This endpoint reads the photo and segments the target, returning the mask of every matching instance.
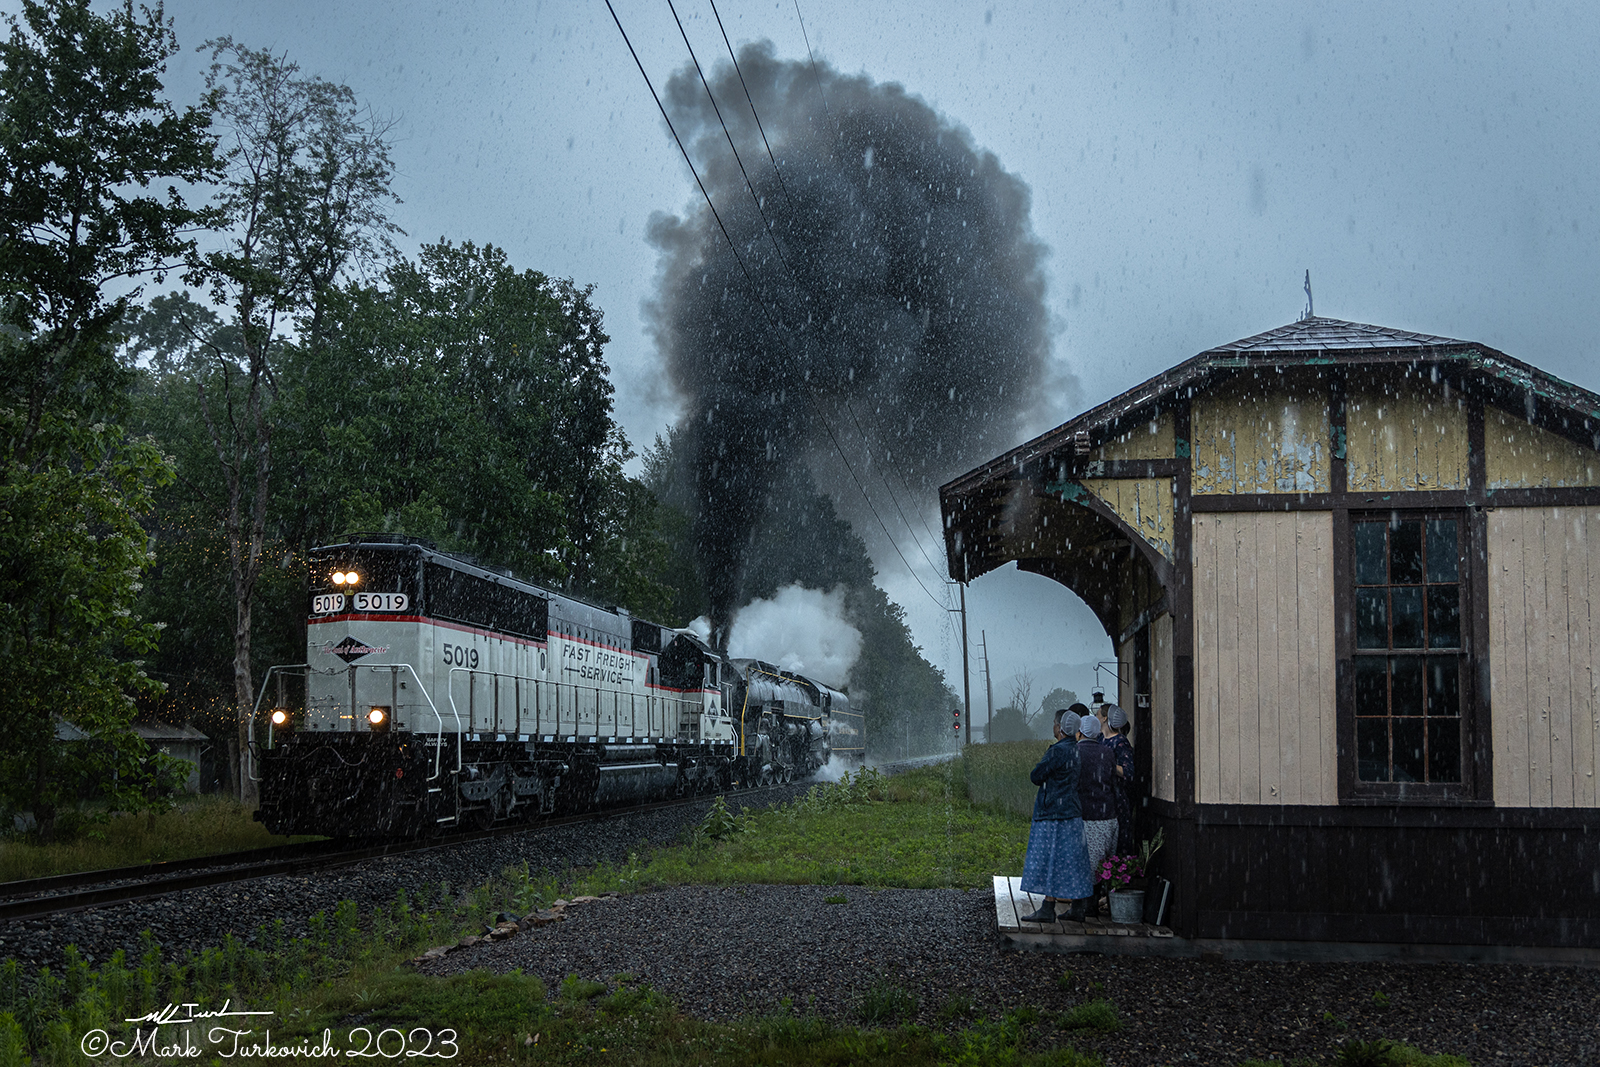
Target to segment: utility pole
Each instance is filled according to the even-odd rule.
[[[964,716],[968,736],[968,743],[972,743],[971,729],[972,723],[969,669],[969,654],[965,586],[964,581],[960,587],[961,634],[963,645],[963,655],[962,659],[963,677]]]
[[[992,684],[986,640],[986,631],[981,631],[983,652],[987,700],[986,733],[985,738],[986,742],[990,740],[992,729],[993,701],[992,690]]]

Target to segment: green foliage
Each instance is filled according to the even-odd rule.
[[[1007,706],[996,710],[986,728],[986,743],[1010,743],[1028,741],[1035,738],[1035,732],[1032,725],[1022,711],[1015,707]]]
[[[589,1001],[607,992],[608,988],[604,982],[583,979],[575,974],[569,974],[562,980],[559,990],[559,997],[563,1000],[571,1002]]]
[[[824,898],[824,903],[832,905],[842,905],[848,903],[848,897],[843,894],[836,894]]]
[[[1075,983],[1074,972],[1069,969],[1062,972],[1056,981],[1057,988],[1064,992],[1069,991],[1074,987]]]
[[[182,781],[176,761],[153,754],[131,730],[134,694],[156,691],[138,659],[154,649],[159,630],[133,613],[140,575],[149,559],[139,519],[150,508],[152,488],[172,475],[154,448],[105,425],[86,427],[52,413],[42,414],[31,443],[20,446],[27,429],[23,413],[0,407],[0,442],[6,460],[0,471],[0,656],[6,700],[0,704],[0,799],[11,808],[34,811],[47,840],[57,808],[71,800],[85,782],[98,785],[118,808],[143,807],[148,789],[158,796]],[[57,740],[57,718],[68,721],[85,739],[63,743]]]
[[[1372,994],[1371,999],[1374,1005],[1379,1008],[1386,1009],[1391,1006],[1391,998],[1384,990],[1375,990]]]
[[[858,1009],[861,1020],[869,1025],[880,1026],[913,1016],[917,1009],[917,999],[914,994],[884,978],[880,977],[872,983],[862,995]]]
[[[126,1],[104,17],[91,10],[88,0],[25,0],[18,15],[7,16],[11,36],[0,44],[0,355],[2,401],[23,413],[23,451],[46,411],[78,411],[89,421],[116,416],[127,381],[107,342],[129,296],[108,301],[101,287],[110,280],[162,273],[191,245],[186,231],[211,217],[188,208],[169,182],[202,182],[216,173],[204,114],[192,108],[180,115],[162,97],[161,73],[178,44],[159,14]]]
[[[721,841],[750,828],[751,821],[748,816],[748,811],[743,815],[736,815],[728,808],[724,795],[718,794],[700,824],[699,837],[711,841]]]
[[[1058,1019],[1057,1025],[1062,1029],[1090,1029],[1105,1032],[1113,1032],[1119,1029],[1122,1024],[1114,1005],[1109,999],[1095,999],[1077,1005],[1063,1013]]]

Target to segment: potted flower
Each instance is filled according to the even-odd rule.
[[[1164,842],[1164,833],[1158,830],[1156,837],[1142,843],[1138,854],[1114,855],[1104,858],[1096,875],[1097,880],[1107,888],[1112,921],[1120,923],[1136,923],[1142,920],[1144,893],[1147,875],[1152,858]]]

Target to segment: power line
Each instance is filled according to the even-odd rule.
[[[765,214],[761,199],[754,189],[750,179],[706,78],[676,10],[672,0],[667,0],[668,4],[693,63],[723,131],[771,242],[786,270],[788,265]]]
[[[624,40],[662,115],[718,225],[729,245],[743,273],[765,311],[765,302],[760,299],[759,291],[711,198],[696,170],[689,155],[636,52],[612,5],[610,0],[604,0]]]
[[[786,183],[779,168],[750,93],[718,11],[714,0],[709,0],[713,12],[723,37],[735,70],[746,96],[768,155],[785,197],[792,211],[798,213],[787,189]]]

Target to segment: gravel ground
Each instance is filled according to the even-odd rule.
[[[605,982],[624,972],[659,989],[689,1015],[714,1020],[772,1011],[784,999],[840,1023],[858,1023],[861,992],[883,980],[915,993],[920,1024],[946,1028],[939,1011],[952,996],[970,997],[980,1017],[1028,1004],[1044,1010],[1046,1019],[1097,994],[1113,999],[1127,1023],[1113,1036],[1080,1032],[1068,1039],[1080,1049],[1100,1051],[1109,1067],[1158,1064],[1236,1064],[1247,1058],[1331,1057],[1342,1040],[1387,1038],[1466,1057],[1479,1067],[1523,1065],[1593,1067],[1600,1059],[1600,970],[1464,964],[1305,964],[1126,958],[1013,951],[999,946],[991,892],[751,885],[742,887],[673,887],[568,908],[566,920],[509,940],[457,951],[424,967],[429,974],[521,968],[553,986],[568,974]],[[1065,991],[1056,981],[1069,968],[1073,977]],[[1387,1008],[1373,1001],[1377,990],[1387,995]],[[842,892],[848,903],[824,902]]]
[[[683,829],[702,820],[711,800],[644,813],[616,815],[582,823],[530,831],[459,846],[366,861],[348,868],[302,876],[278,877],[188,891],[142,901],[101,907],[66,915],[0,924],[0,959],[11,956],[29,965],[59,967],[65,946],[73,944],[92,962],[104,961],[119,946],[134,960],[140,953],[140,932],[149,930],[171,960],[203,947],[219,945],[228,932],[248,940],[259,926],[282,918],[290,934],[304,934],[308,917],[321,910],[330,913],[341,900],[354,900],[362,911],[391,903],[401,889],[412,895],[446,881],[455,892],[473,888],[508,867],[527,861],[534,874],[543,868],[553,871],[627,859],[628,852],[650,845],[674,843]],[[786,802],[811,787],[807,784],[782,787],[761,795],[760,804]],[[729,807],[758,806],[755,796],[735,794],[728,798]]]

